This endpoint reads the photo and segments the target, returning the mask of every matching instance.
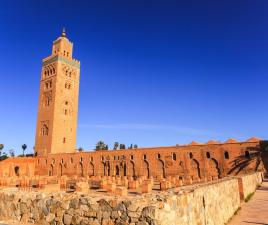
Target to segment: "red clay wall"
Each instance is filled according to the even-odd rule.
[[[185,179],[191,178],[194,180],[205,179],[216,179],[231,174],[239,174],[254,171],[256,166],[256,159],[248,157],[246,152],[253,148],[258,148],[260,142],[241,142],[239,143],[209,144],[207,145],[191,145],[168,147],[150,148],[136,149],[99,151],[74,153],[56,154],[51,154],[46,158],[38,158],[36,166],[35,174],[40,175],[65,175],[70,176],[74,175],[83,176],[116,176],[137,176],[156,177],[179,176]],[[262,169],[262,165],[258,168]]]
[[[204,181],[217,179],[229,175],[233,175],[247,173],[256,170],[256,158],[250,155],[250,150],[259,148],[259,141],[227,143],[220,144],[216,143],[212,143],[204,145],[198,144],[193,144],[181,146],[119,150],[111,150],[88,152],[49,154],[47,157],[25,158],[11,158],[0,163],[0,176],[4,177],[20,175],[30,176],[37,175],[60,176],[64,175],[69,176],[127,176],[138,177],[142,176],[149,177],[153,176],[159,178],[171,176],[180,176],[183,180],[191,179],[194,181]],[[19,173],[16,174],[15,167],[19,167]],[[262,163],[257,169],[263,170]]]

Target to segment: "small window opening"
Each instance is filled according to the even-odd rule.
[[[210,158],[210,153],[208,152],[206,152],[206,157],[209,158]]]
[[[172,155],[173,160],[176,161],[176,154],[174,152]]]
[[[229,159],[229,154],[226,150],[224,154],[225,159]]]
[[[189,156],[192,160],[193,156],[192,151],[191,153],[190,151]]]

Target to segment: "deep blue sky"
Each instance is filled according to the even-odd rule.
[[[205,142],[211,139],[223,141],[231,137],[243,140],[253,136],[267,139],[268,85],[268,0],[195,1],[143,0],[101,1],[35,1],[10,1],[1,1],[0,14],[0,74],[1,78],[0,99],[1,104],[0,117],[0,142],[5,144],[6,151],[13,147],[19,154],[21,144],[26,143],[30,152],[34,143],[41,65],[41,60],[50,54],[52,43],[60,34],[62,27],[66,27],[68,37],[74,44],[74,57],[81,61],[81,71],[79,107],[78,141],[77,147],[81,146],[85,149],[92,149],[100,138],[110,145],[115,141],[127,144],[136,143],[140,146],[156,146],[182,144],[193,140]]]

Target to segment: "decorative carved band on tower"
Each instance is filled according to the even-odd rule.
[[[67,153],[74,152],[76,148],[76,136],[77,124],[78,104],[80,69],[80,62],[72,57],[73,44],[68,39],[66,36],[65,30],[63,30],[62,35],[53,42],[52,51],[51,55],[43,60],[40,85],[40,90],[36,130],[35,145],[35,154],[39,156],[44,156],[50,153]]]

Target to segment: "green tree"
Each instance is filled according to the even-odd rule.
[[[0,156],[1,156],[3,148],[4,148],[4,144],[0,144]]]
[[[134,144],[134,149],[137,149],[138,147],[138,145],[136,144]]]
[[[0,157],[0,161],[4,160],[8,158],[7,154],[4,152],[3,153]]]
[[[23,144],[22,147],[23,152],[23,156],[25,156],[25,150],[27,149],[27,145],[25,144]]]
[[[133,149],[133,144],[132,144],[127,148],[129,149]]]
[[[78,151],[81,152],[83,152],[85,150],[81,147],[79,147]]]
[[[96,149],[96,151],[103,150],[108,150],[108,145],[106,145],[103,141],[99,141],[96,145],[95,151]]]
[[[119,149],[125,149],[125,144],[120,144]]]

